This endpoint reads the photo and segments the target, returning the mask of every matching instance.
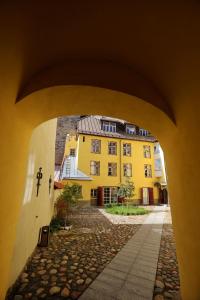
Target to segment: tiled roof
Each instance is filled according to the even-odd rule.
[[[80,133],[90,135],[102,136],[114,138],[126,139],[135,140],[148,141],[155,142],[156,138],[152,136],[147,136],[133,135],[126,133],[125,128],[125,124],[128,124],[125,121],[112,118],[96,116],[88,116],[78,121],[77,129],[78,133]],[[118,124],[120,124],[124,126],[124,131],[120,130],[117,130],[117,132],[109,132],[102,130],[101,122],[103,121],[109,121],[114,122]]]

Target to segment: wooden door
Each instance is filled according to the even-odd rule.
[[[154,201],[153,188],[148,188],[149,198],[149,205],[154,205]]]
[[[103,195],[103,187],[98,187],[97,203],[98,206],[104,206]]]

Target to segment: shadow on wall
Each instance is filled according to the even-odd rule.
[[[51,183],[51,189],[49,189],[49,179],[54,177],[55,147],[55,140],[57,119],[53,119],[40,125],[34,130],[30,141],[29,150],[29,156],[28,163],[24,196],[16,232],[16,239],[12,258],[9,282],[9,286],[12,285],[24,267],[28,258],[29,258],[38,242],[39,231],[42,226],[49,225],[53,212],[53,199],[54,195],[53,184],[53,180]],[[38,181],[38,175],[42,174],[42,178]],[[41,166],[42,168],[41,173],[37,174]]]

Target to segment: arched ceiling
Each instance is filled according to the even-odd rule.
[[[80,84],[91,85],[113,89],[132,94],[145,100],[160,108],[173,119],[180,101],[181,97],[188,99],[193,92],[198,97],[200,93],[199,83],[200,77],[199,71],[200,63],[199,57],[200,49],[200,23],[199,19],[200,11],[200,3],[193,1],[184,3],[167,1],[158,2],[142,1],[99,1],[61,1],[57,2],[49,1],[36,2],[29,1],[25,3],[1,4],[0,17],[0,23],[1,46],[0,53],[1,69],[0,74],[4,81],[4,88],[10,89],[10,78],[13,82],[15,99],[20,100],[26,95],[40,89],[61,84]]]
[[[17,101],[21,100],[28,95],[41,89],[63,85],[83,85],[101,87],[126,93],[142,99],[154,105],[162,110],[173,120],[173,115],[167,103],[152,84],[135,71],[126,66],[116,65],[110,62],[94,62],[89,61],[85,62],[79,61],[74,62],[69,60],[68,62],[52,67],[47,68],[33,76],[20,92],[18,96]]]

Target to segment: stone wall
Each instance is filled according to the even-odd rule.
[[[65,144],[66,136],[69,132],[70,133],[72,134],[76,132],[77,121],[80,120],[80,116],[65,116],[63,117],[58,117],[57,122],[56,138],[55,151],[55,164],[56,166],[60,166],[62,162],[65,148]]]

